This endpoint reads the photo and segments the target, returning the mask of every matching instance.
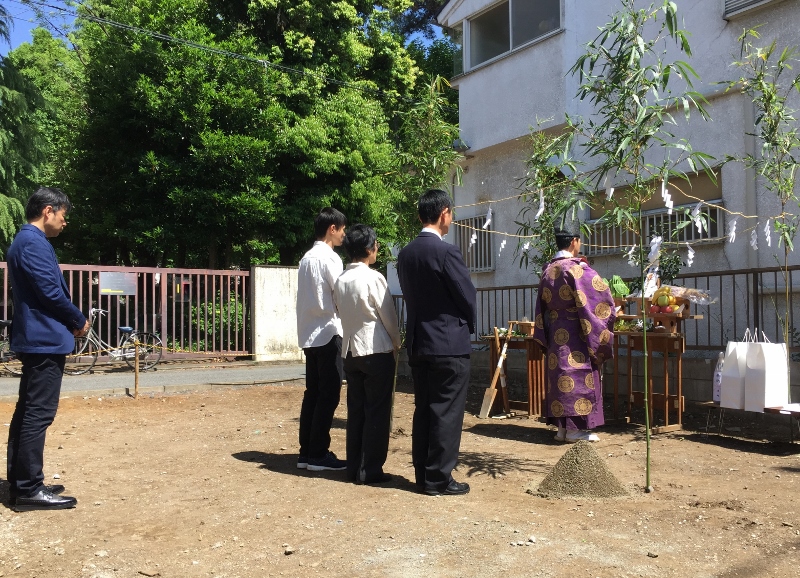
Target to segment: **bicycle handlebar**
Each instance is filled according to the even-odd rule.
[[[97,308],[91,308],[90,311],[90,316],[94,316],[98,314],[103,315],[109,312],[106,310],[101,309]]]

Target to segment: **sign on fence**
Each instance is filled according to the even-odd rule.
[[[137,273],[99,271],[99,277],[100,295],[128,295],[133,296],[137,295]]]

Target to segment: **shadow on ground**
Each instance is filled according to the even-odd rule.
[[[462,451],[459,455],[458,472],[465,472],[468,477],[479,475],[486,475],[493,478],[513,472],[521,472],[545,475],[549,472],[551,465],[540,460],[521,458],[501,454],[481,452],[466,452]]]
[[[347,481],[345,471],[322,471],[316,472],[297,468],[297,454],[277,454],[258,451],[244,451],[231,454],[233,458],[241,461],[259,464],[259,467],[276,473],[295,476],[301,478],[320,477],[344,483],[353,483]],[[397,489],[413,492],[417,491],[416,487],[410,480],[392,473],[393,478],[390,483],[372,486],[373,487]]]

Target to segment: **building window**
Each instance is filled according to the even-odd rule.
[[[724,18],[729,18],[756,8],[764,6],[768,4],[773,4],[782,0],[725,0],[725,9]]]
[[[560,28],[561,12],[561,0],[507,0],[469,20],[469,68],[474,67],[521,46],[537,38]]]
[[[486,231],[482,228],[485,222],[485,216],[456,220],[454,229],[455,243],[461,251],[466,265],[470,272],[489,272],[495,270],[494,255],[492,250],[491,225]],[[470,247],[470,241],[473,234],[476,234],[476,242]]]

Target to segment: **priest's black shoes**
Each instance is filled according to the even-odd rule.
[[[470,487],[468,483],[460,483],[454,480],[451,480],[447,487],[442,491],[434,489],[426,489],[425,493],[432,496],[445,495],[463,495],[469,493]]]
[[[78,502],[74,497],[64,496],[60,496],[52,492],[46,487],[42,487],[39,491],[29,496],[17,496],[12,508],[18,512],[40,510],[48,510],[67,509],[74,508]]]

